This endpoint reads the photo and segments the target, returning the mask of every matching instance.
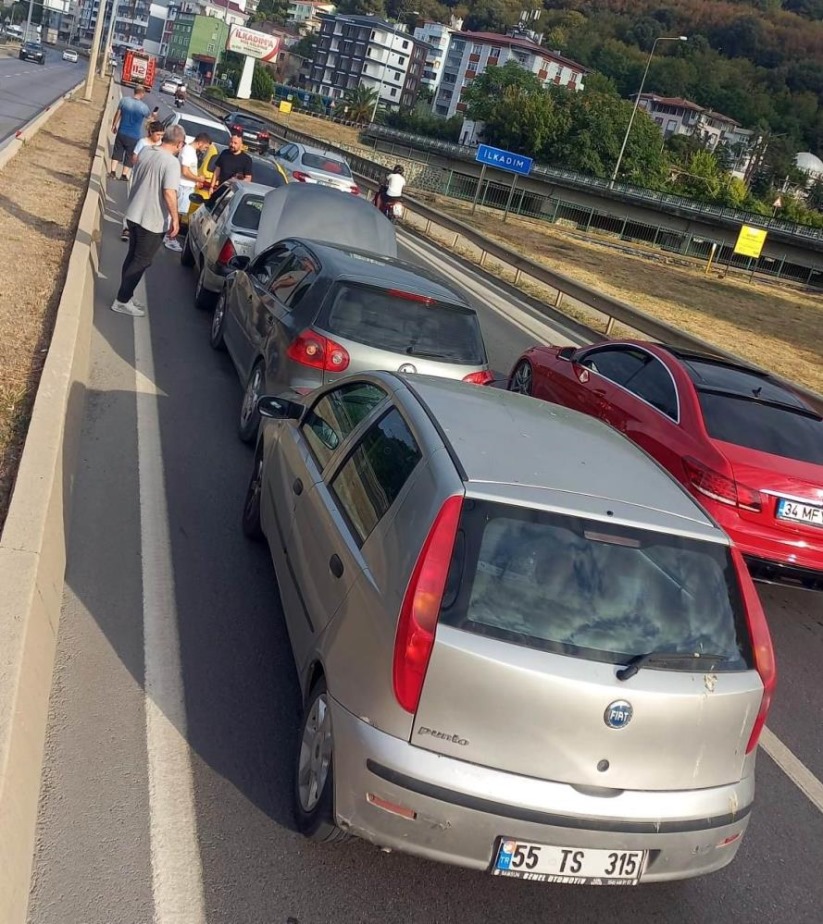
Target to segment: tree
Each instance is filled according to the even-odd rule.
[[[250,23],[263,22],[272,22],[278,24],[283,25],[287,22],[290,0],[260,0],[256,10],[250,17]]]
[[[348,111],[348,118],[357,123],[366,123],[370,120],[378,99],[377,91],[361,85],[348,91],[344,97],[344,104]]]
[[[342,0],[337,6],[337,12],[340,13],[354,15],[372,15],[383,17],[386,15],[385,0]]]
[[[253,99],[270,102],[274,93],[274,82],[272,77],[268,70],[263,66],[256,64],[254,69],[252,78],[251,95]]]

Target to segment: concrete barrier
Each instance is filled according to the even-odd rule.
[[[40,784],[58,627],[60,619],[67,546],[67,530],[78,443],[85,403],[85,382],[89,366],[95,274],[103,212],[106,165],[109,153],[108,133],[116,87],[112,84],[98,137],[89,186],[78,225],[48,356],[42,374],[8,515],[0,540],[0,920],[5,924],[26,924],[35,842]]]
[[[74,87],[56,99],[18,131],[6,144],[0,151],[0,171],[14,157],[27,141],[31,140],[63,104],[84,86],[85,80]]]

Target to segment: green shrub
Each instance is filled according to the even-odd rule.
[[[271,75],[267,70],[260,66],[256,66],[253,73],[251,91],[251,96],[253,99],[260,100],[267,102],[271,101],[274,91],[274,82]]]
[[[222,87],[216,86],[211,86],[204,89],[203,96],[218,100],[224,100],[228,97],[225,91]]]

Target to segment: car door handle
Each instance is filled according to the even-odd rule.
[[[293,483],[292,487],[295,494],[299,496],[303,491],[303,483],[301,479],[297,478]]]
[[[344,572],[344,567],[343,563],[337,554],[333,554],[329,561],[329,567],[332,574],[337,578],[341,578]]]

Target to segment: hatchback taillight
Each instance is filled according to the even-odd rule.
[[[342,372],[349,367],[350,357],[345,348],[330,339],[308,329],[300,333],[287,349],[288,358],[302,365],[328,372]]]
[[[401,707],[411,713],[416,712],[434,642],[437,621],[448,574],[462,507],[463,496],[455,495],[445,501],[433,523],[415,566],[402,602],[396,635],[393,662],[393,682],[396,699]]]
[[[236,254],[236,250],[230,238],[222,246],[217,258],[217,264],[220,266],[226,266]]]
[[[310,179],[310,175],[300,171],[292,171],[292,178],[298,182],[308,182]]]
[[[746,749],[747,754],[752,752],[756,747],[766,722],[776,684],[777,674],[775,658],[767,622],[758,594],[741,553],[735,547],[731,551],[743,597],[755,665],[763,686],[763,692],[760,707],[754,723]]]
[[[462,381],[473,384],[484,386],[494,381],[494,376],[492,372],[487,370],[471,373],[463,377]]]
[[[759,492],[737,482],[733,479],[719,472],[712,470],[696,459],[685,457],[683,463],[689,485],[697,492],[711,499],[732,507],[740,507],[752,511],[759,512],[762,508],[762,498]]]

